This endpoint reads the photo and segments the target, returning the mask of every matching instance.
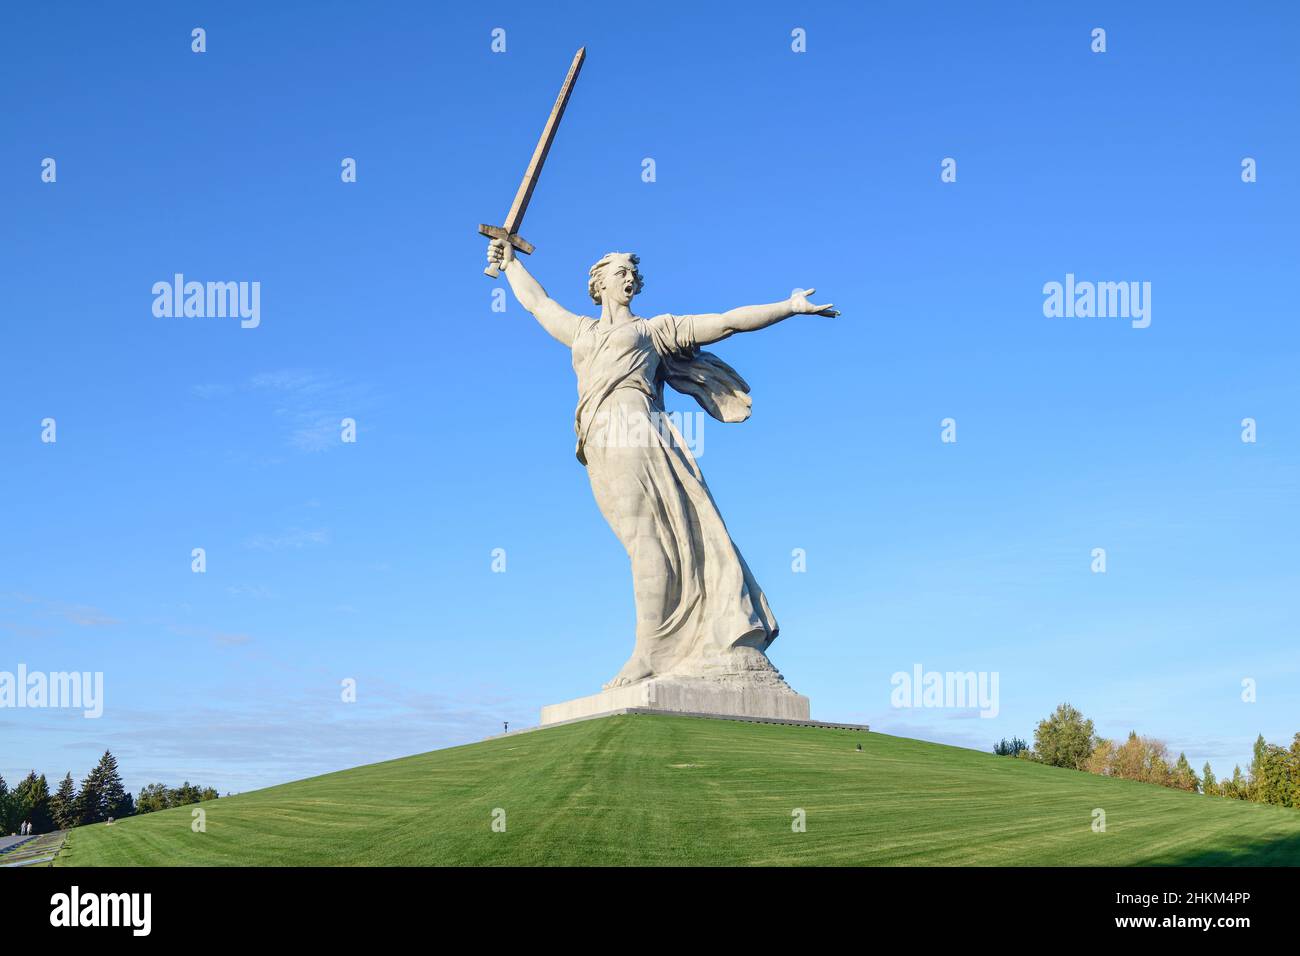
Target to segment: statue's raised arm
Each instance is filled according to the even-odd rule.
[[[697,345],[705,345],[725,339],[736,333],[759,330],[799,314],[814,314],[832,317],[840,314],[831,304],[817,305],[808,301],[808,296],[815,293],[815,289],[797,290],[789,299],[775,303],[740,307],[723,313],[710,313],[691,316]]]
[[[489,263],[504,271],[515,297],[525,309],[531,313],[548,333],[567,347],[572,347],[580,318],[549,297],[541,285],[524,267],[515,255],[513,247],[509,243],[495,238],[489,244],[487,256]]]

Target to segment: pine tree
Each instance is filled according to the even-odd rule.
[[[1296,789],[1296,779],[1300,774],[1300,767],[1291,751],[1275,745],[1264,743],[1262,747],[1257,742],[1255,757],[1253,761],[1250,783],[1250,797],[1252,801],[1287,806],[1293,806],[1293,795]]]
[[[135,809],[124,789],[115,758],[107,749],[98,763],[83,782],[79,804],[79,818],[82,823],[102,822],[130,814]]]
[[[59,829],[68,829],[77,825],[77,796],[70,771],[65,776],[57,792],[51,799],[51,813],[55,826]]]
[[[1221,792],[1212,769],[1207,760],[1203,770],[1203,778],[1202,789],[1204,794],[1210,796],[1220,796]]]
[[[1249,799],[1249,795],[1246,781],[1242,774],[1239,765],[1235,765],[1233,775],[1228,785],[1231,789],[1229,795],[1237,799],[1244,800]]]
[[[98,822],[105,818],[100,816],[101,805],[98,767],[91,770],[81,782],[76,803],[76,810],[75,815],[78,826]]]
[[[43,774],[38,776],[34,770],[14,789],[14,797],[18,807],[20,822],[28,822],[32,824],[32,833],[47,833],[53,828],[50,810],[50,796],[47,781]]]
[[[1175,788],[1192,792],[1196,792],[1200,786],[1200,781],[1191,767],[1184,753],[1180,753],[1179,758],[1175,765],[1171,784]]]
[[[2,775],[0,775],[0,836],[10,835],[16,833],[18,826],[16,810],[13,797]]]
[[[121,815],[121,808],[125,800],[125,792],[118,769],[116,760],[107,749],[97,768],[101,774],[101,805],[106,818],[111,817],[115,818]]]
[[[1246,798],[1254,801],[1265,802],[1264,788],[1265,766],[1267,744],[1261,733],[1257,738],[1253,748],[1253,755],[1246,787]]]

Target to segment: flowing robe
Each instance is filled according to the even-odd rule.
[[[665,315],[608,326],[581,317],[571,350],[580,395],[575,417],[578,458],[586,467],[597,505],[630,557],[637,613],[636,648],[625,670],[633,680],[646,676],[722,676],[749,667],[778,634],[778,626],[764,595],[730,537],[696,461],[675,423],[663,413],[662,390],[664,382],[696,398],[714,417],[729,421],[743,420],[749,412],[748,386],[723,362],[697,349],[691,318]]]

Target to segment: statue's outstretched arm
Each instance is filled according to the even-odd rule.
[[[816,305],[808,301],[807,296],[815,293],[815,288],[793,294],[788,300],[776,303],[741,307],[722,313],[701,314],[693,316],[695,339],[698,344],[704,345],[724,339],[735,333],[759,330],[798,314],[817,314],[833,317],[839,314],[832,304]]]
[[[489,244],[488,260],[503,269],[516,298],[525,309],[531,313],[548,333],[567,347],[572,347],[580,319],[547,296],[544,289],[515,256],[513,248],[502,240],[494,240]]]

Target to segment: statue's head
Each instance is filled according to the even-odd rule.
[[[591,267],[589,275],[589,293],[596,304],[629,305],[633,297],[643,289],[643,279],[639,270],[639,257],[633,253],[612,252],[607,254]]]

